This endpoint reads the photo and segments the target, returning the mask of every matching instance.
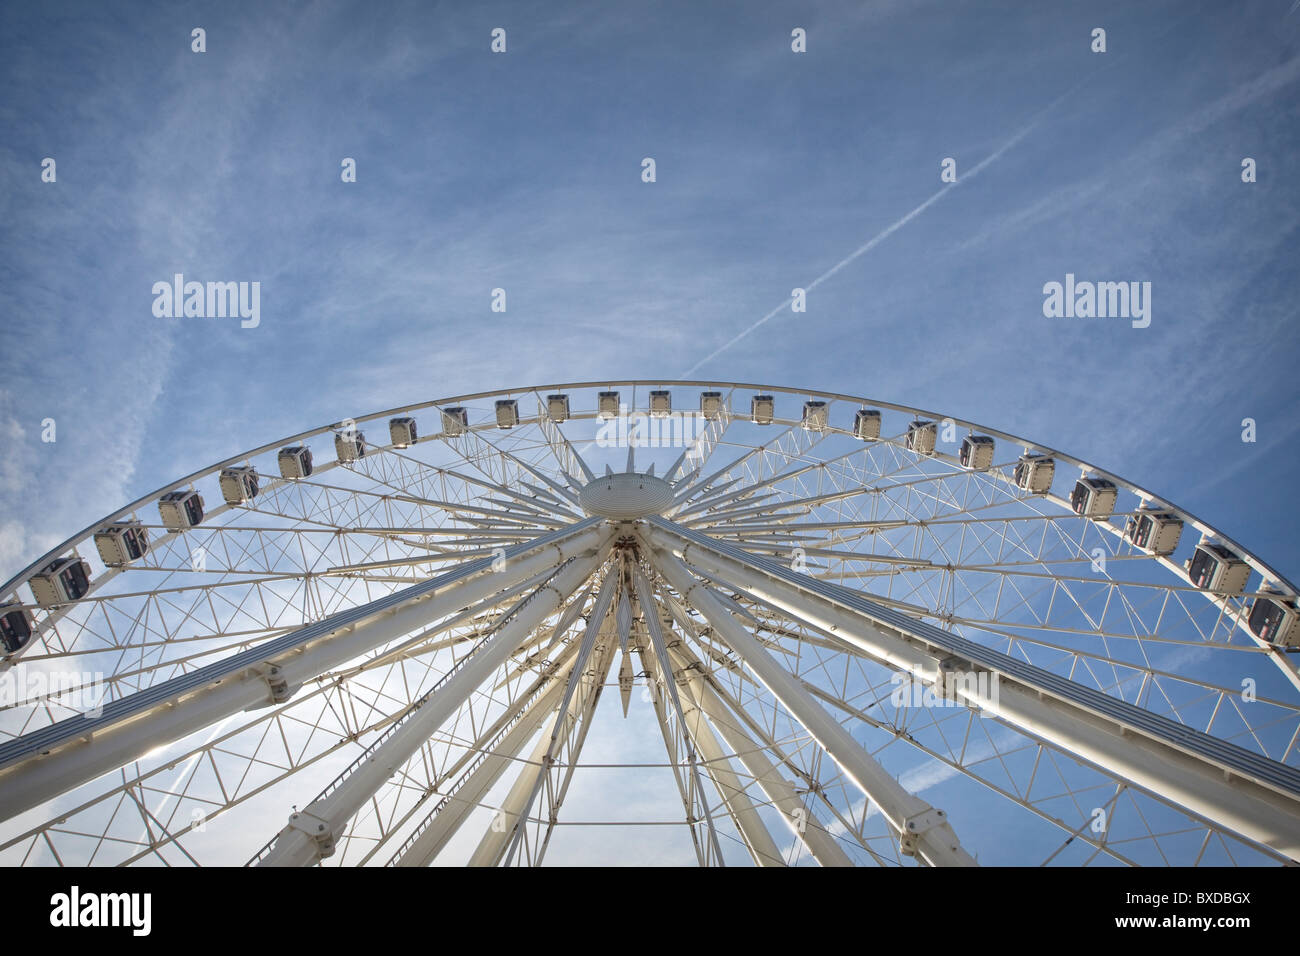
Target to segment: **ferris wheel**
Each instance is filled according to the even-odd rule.
[[[546,862],[697,862],[703,865],[1269,865],[1300,860],[1300,637],[1295,586],[1228,537],[1157,495],[1069,455],[962,419],[854,396],[737,383],[628,381],[543,386],[452,397],[335,422],[229,458],[132,503],[63,543],[0,588],[0,864],[537,865]]]

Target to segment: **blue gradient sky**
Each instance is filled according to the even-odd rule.
[[[0,435],[0,576],[6,576],[96,518],[184,473],[315,424],[414,401],[492,387],[620,377],[676,378],[934,196],[947,192],[815,287],[805,316],[781,311],[691,375],[822,388],[904,402],[974,420],[1062,448],[1168,496],[1298,580],[1296,482],[1300,178],[1300,14],[1290,0],[1238,3],[785,3],[519,4],[6,4],[0,11]],[[1153,323],[1141,331],[1119,319],[1045,319],[1042,286],[1070,272],[1082,279],[1151,281]],[[151,286],[179,271],[196,280],[261,281],[261,326],[244,330],[235,319],[155,319]],[[978,175],[941,185],[940,160],[955,157],[960,177],[1002,150]],[[508,53],[488,53],[490,29],[508,29]],[[339,182],[342,157],[358,160],[358,183]],[[808,29],[808,53],[790,52],[792,27]],[[1090,53],[1090,30],[1107,29],[1108,53]],[[491,288],[507,289],[508,313],[490,312]],[[642,157],[657,159],[658,183],[640,182]],[[1240,442],[1242,418],[1257,419],[1259,442]],[[1244,156],[1258,160],[1258,183],[1240,182]],[[192,27],[207,29],[207,53],[190,52]],[[41,159],[57,160],[58,183],[40,182]],[[44,417],[58,420],[58,442],[39,441]]]

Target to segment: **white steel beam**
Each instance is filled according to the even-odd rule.
[[[300,812],[294,814],[259,865],[308,866],[332,852],[335,841],[353,815],[427,740],[509,657],[512,652],[544,618],[555,611],[598,568],[612,531],[602,531],[597,553],[568,561],[552,579],[522,603],[403,718],[394,724],[340,780]]]
[[[745,785],[732,767],[729,757],[693,699],[678,694],[683,729],[703,758],[704,770],[716,787],[755,864],[759,866],[785,866],[784,858],[749,796]],[[682,680],[671,665],[672,659],[664,666],[655,655],[647,654],[643,648],[637,647],[645,668],[661,686]],[[641,605],[647,614],[658,614],[658,605]],[[672,640],[665,649],[671,654],[677,642]]]
[[[554,833],[559,811],[571,785],[586,739],[592,728],[593,718],[615,657],[612,640],[606,633],[606,642],[601,649],[603,664],[592,670],[589,690],[580,715],[580,724],[568,744],[568,758],[557,789],[546,791],[549,804],[548,823],[540,839],[540,846],[533,846],[530,863],[534,866],[541,866]]]
[[[504,565],[485,558],[362,607],[346,610],[233,657],[112,702],[99,717],[73,717],[7,743],[0,751],[0,820],[13,816],[236,713],[288,700],[305,682],[379,646],[479,602],[591,548],[609,536],[593,522],[584,522],[566,534],[554,536],[544,545],[530,543],[507,551]]]
[[[389,865],[413,867],[430,865],[473,811],[479,806],[496,782],[547,718],[554,713],[572,665],[551,673],[542,692],[504,733],[497,732],[483,735],[486,739],[475,747],[479,755],[466,771],[462,778],[431,810],[406,844],[395,854]]]
[[[586,673],[587,663],[618,588],[622,561],[617,561],[609,568],[599,591],[580,646],[575,664],[565,688],[564,696],[559,708],[560,714],[569,714],[572,705],[577,708],[579,699],[575,695]],[[569,733],[564,721],[558,720],[552,726],[549,741],[531,791],[523,805],[515,814],[515,821],[509,836],[509,844],[505,861],[509,866],[524,837],[528,814],[538,795],[555,760],[561,736]]]
[[[855,785],[880,808],[881,813],[899,835],[904,852],[915,855],[931,866],[974,866],[974,859],[963,849],[945,814],[905,789],[854,740],[851,734],[819,705],[788,670],[776,662],[746,628],[739,623],[706,585],[695,578],[680,559],[667,550],[653,551],[653,565],[687,602],[703,614],[719,635],[798,722],[802,724]]]
[[[805,847],[822,866],[850,867],[853,863],[811,807],[806,806],[794,788],[767,757],[764,746],[750,737],[716,691],[704,677],[699,659],[681,645],[669,649],[674,662],[685,675],[686,705],[702,715],[721,733],[727,744],[771,802],[783,815]]]
[[[553,742],[578,730],[579,735],[570,751],[570,763],[575,762],[613,657],[611,649],[614,642],[607,633],[602,651],[589,673],[584,695],[569,697],[566,705],[554,711],[534,746],[529,758],[515,780],[492,825],[482,838],[468,866],[497,866],[511,848],[516,832],[523,834],[534,796],[550,769],[548,758],[552,754]],[[570,681],[584,677],[576,664],[570,675]]]
[[[570,726],[576,709],[572,700],[566,711],[552,710],[543,729],[501,806],[494,815],[492,824],[484,834],[467,864],[468,866],[495,867],[508,848],[508,842],[516,826],[523,823],[522,816],[526,809],[526,802],[532,794],[534,781],[544,773],[546,756],[552,735],[559,721],[563,720],[566,726]]]
[[[703,572],[740,583],[749,595],[810,626],[838,637],[874,659],[931,685],[943,677],[942,663],[958,659],[966,673],[992,673],[994,681],[957,681],[953,687],[959,699],[1031,735],[1222,828],[1300,861],[1300,790],[1294,789],[1295,769],[1108,696],[882,606],[849,589],[798,574],[778,562],[767,561],[657,518],[650,520],[644,536],[656,546],[687,558]]]
[[[817,782],[799,769],[777,742],[768,735],[762,722],[744,710],[743,705],[717,680],[715,665],[723,663],[714,658],[714,665],[708,665],[682,640],[671,648],[674,663],[687,671],[690,677],[686,689],[766,794],[773,805],[782,810],[807,848],[822,866],[849,866],[853,864],[813,808],[802,803],[797,789],[786,780],[780,768],[785,767],[815,792]],[[663,603],[683,634],[699,639],[694,623],[677,600],[665,594]],[[875,859],[879,859],[854,830],[849,821],[831,806],[831,811],[849,836]],[[743,678],[752,684],[758,682],[740,666],[733,664]],[[816,686],[803,680],[802,685],[812,694],[818,693]],[[766,758],[769,753],[775,761]]]
[[[696,737],[708,737],[712,745],[711,752],[720,759],[713,781],[758,865],[780,865],[781,859],[762,824],[707,726],[700,728],[698,720],[693,729],[688,723],[667,651],[659,611],[650,584],[638,568],[633,567],[634,586],[653,650],[653,666],[646,669],[659,677],[663,703],[670,704],[686,747],[690,782],[682,793],[693,836],[697,822],[694,818],[692,793],[703,809],[703,820],[707,828],[708,847],[700,847],[702,860],[707,862],[710,853],[719,866],[725,865],[705,791],[702,785],[698,767]],[[677,756],[665,708],[656,701],[655,711],[668,749],[669,759],[676,762]],[[747,836],[739,818],[748,805],[749,814],[744,823],[755,831]],[[647,664],[647,654],[638,646],[643,664]],[[728,786],[723,785],[722,780],[729,775]],[[737,808],[731,807],[733,797]]]
[[[675,735],[668,718],[666,693],[651,689],[651,704],[659,731],[663,740],[674,782],[681,800],[698,865],[702,867],[709,866],[712,859],[721,859],[721,854],[713,855],[713,841],[706,836],[704,843],[700,840],[699,827],[702,818],[696,816],[696,809],[706,801],[698,772],[689,760],[684,764],[679,753],[682,744],[689,748],[693,745],[684,723],[679,723],[680,736]],[[659,672],[645,642],[638,636],[635,647],[646,671],[658,681]],[[735,820],[736,815],[727,803],[728,814]],[[683,765],[688,767],[687,776],[682,776]],[[724,803],[728,794],[722,793]]]

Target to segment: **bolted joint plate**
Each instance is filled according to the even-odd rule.
[[[299,830],[316,842],[319,848],[320,857],[325,858],[334,854],[336,846],[336,835],[331,828],[328,822],[305,811],[301,811],[290,816],[288,824],[289,828]]]
[[[919,838],[928,831],[947,823],[945,811],[931,807],[904,820],[900,844],[900,851],[907,856],[915,856]]]
[[[250,670],[267,683],[269,692],[267,700],[260,706],[267,706],[286,702],[299,689],[298,685],[290,686],[280,667],[269,662],[264,662]]]

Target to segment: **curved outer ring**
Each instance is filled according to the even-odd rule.
[[[1053,448],[975,423],[919,408],[841,393],[757,384],[703,380],[648,380],[642,379],[544,384],[513,389],[477,392],[403,406],[331,423],[271,442],[208,466],[143,496],[82,530],[39,558],[0,587],[0,604],[13,599],[25,605],[16,592],[35,572],[53,560],[73,551],[103,526],[126,517],[171,491],[188,487],[195,482],[255,456],[337,430],[349,422],[358,424],[392,417],[423,409],[448,407],[485,398],[539,394],[567,389],[612,389],[616,387],[697,387],[713,389],[751,390],[757,394],[778,393],[854,403],[939,421],[950,420],[957,426],[1024,447],[1027,452],[1040,453],[1108,479],[1137,496],[1179,516],[1185,524],[1235,550],[1249,566],[1290,598],[1300,593],[1295,584],[1232,539],[1181,507],[1111,472]],[[494,419],[469,427],[473,431],[496,428]],[[1182,570],[1165,556],[1156,559],[1174,571]],[[852,435],[848,429],[828,424],[826,431]],[[9,657],[0,670],[15,663],[21,653]],[[421,442],[436,437],[441,431],[419,438]],[[1061,499],[1045,495],[1058,504],[1066,504]],[[955,463],[955,457],[934,455]],[[318,471],[336,464],[322,463]],[[531,420],[521,416],[520,425]]]

